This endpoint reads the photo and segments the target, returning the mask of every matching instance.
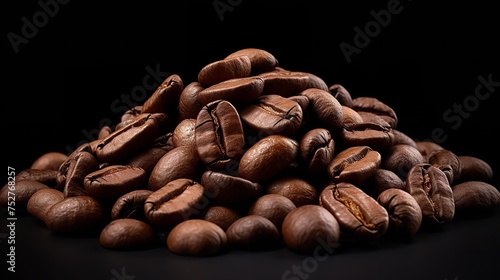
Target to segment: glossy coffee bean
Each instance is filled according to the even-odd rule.
[[[397,128],[398,118],[395,111],[389,106],[383,102],[374,97],[362,96],[364,97],[358,97],[353,99],[353,103],[352,108],[357,111],[364,111],[373,113],[379,116],[389,123],[392,128]]]
[[[172,74],[167,77],[157,88],[147,100],[143,104],[141,110],[141,114],[148,113],[169,113],[171,118],[176,114],[176,112],[181,92],[182,92],[184,88],[184,84],[180,76],[175,74]]]
[[[120,218],[112,221],[103,228],[100,234],[98,241],[101,247],[113,250],[140,250],[152,248],[159,245],[160,239],[159,237],[151,225],[143,221],[127,218]]]
[[[389,231],[394,234],[406,237],[415,235],[420,228],[422,221],[422,211],[419,205],[412,195],[404,190],[396,188],[385,189],[378,197],[377,200],[387,211],[389,215]]]
[[[393,139],[393,145],[404,144],[411,146],[417,149],[418,151],[418,147],[415,140],[413,140],[410,136],[403,132],[397,129],[392,129]]]
[[[228,240],[225,232],[217,225],[209,221],[198,219],[190,219],[182,222],[176,225],[169,233],[167,237],[166,243],[168,250],[175,254],[200,257],[216,255],[226,251],[228,244]]]
[[[320,195],[320,205],[333,214],[340,226],[341,230],[357,238],[372,240],[380,238],[387,230],[389,226],[389,216],[387,210],[379,204],[376,200],[354,185],[349,183],[338,183],[329,185],[323,189]]]
[[[63,191],[65,197],[69,197],[83,195],[89,195],[84,185],[84,180],[87,175],[99,169],[99,163],[97,159],[90,153],[85,151],[81,151],[72,157],[68,167],[67,172],[65,183]]]
[[[208,170],[203,173],[200,183],[205,187],[205,196],[211,200],[214,203],[218,205],[235,206],[252,202],[262,194],[262,186],[258,183],[236,176],[230,175],[225,173]]]
[[[140,189],[138,190],[134,190],[122,195],[116,200],[111,209],[111,219],[114,220],[122,218],[128,218],[141,220],[146,221],[146,218],[144,210],[144,204],[146,199],[154,192],[150,190]]]
[[[259,215],[248,215],[240,218],[231,224],[231,226],[225,231],[228,239],[228,244],[233,248],[243,250],[261,250],[274,249],[279,245],[280,233],[274,224],[268,219]]]
[[[306,96],[310,100],[314,114],[322,125],[332,132],[341,129],[342,125],[342,106],[335,97],[332,96],[329,91],[321,89],[315,88],[309,88],[300,92],[300,96]]]
[[[84,181],[83,181],[85,189],[89,195],[100,198],[117,198],[125,194],[134,190],[143,189],[147,189],[147,182],[148,178],[145,170],[141,168],[122,165],[111,165],[96,171],[92,172],[85,176]]]
[[[126,164],[132,167],[140,168],[144,169],[149,177],[159,160],[168,152],[174,148],[174,145],[172,139],[172,133],[170,132],[157,138],[152,145],[148,148],[136,154],[129,159]]]
[[[257,76],[263,79],[264,83],[264,87],[261,95],[275,94],[287,97],[298,95],[303,91],[309,88],[316,88],[327,91],[328,89],[327,85],[318,77],[310,73],[297,71],[292,71],[284,69],[278,71],[272,71],[260,74]]]
[[[338,100],[341,105],[351,108],[353,107],[352,97],[349,91],[343,86],[339,84],[332,84],[328,89],[329,92]]]
[[[59,171],[48,169],[34,169],[28,168],[30,169],[25,169],[18,173],[17,173],[15,177],[16,181],[25,180],[30,180],[39,182],[51,187],[58,189],[61,189],[57,183],[57,177],[59,173]]]
[[[267,51],[262,49],[254,48],[245,48],[236,51],[232,53],[225,57],[225,59],[232,59],[236,57],[245,56],[249,58],[251,66],[251,75],[255,75],[266,72],[274,70],[279,64],[278,60],[276,59],[274,55]]]
[[[383,168],[379,168],[372,177],[362,184],[362,187],[360,186],[365,192],[374,198],[376,198],[384,191],[391,188],[401,189],[404,190],[406,185],[405,181],[398,175],[392,171]]]
[[[318,205],[303,205],[289,212],[283,221],[282,226],[282,237],[286,247],[296,252],[304,254],[318,253],[320,250],[323,255],[325,250],[329,254],[333,254],[335,249],[339,246],[340,236],[340,227],[338,222],[330,212],[324,208]]]
[[[453,186],[455,182],[459,181],[461,176],[462,170],[461,162],[457,155],[449,150],[445,149],[443,150],[435,151],[430,154],[428,158],[428,163],[441,169],[446,175],[451,186]]]
[[[494,209],[500,205],[500,193],[498,189],[494,186],[488,183],[480,181],[466,181],[456,185],[452,188],[455,207],[456,211],[466,212],[470,211],[485,210]]]
[[[264,86],[264,82],[262,78],[254,76],[250,77],[236,78],[224,81],[205,88],[198,93],[198,101],[204,106],[212,102],[219,100],[225,100],[237,107],[248,105],[257,101],[258,97],[261,96]]]
[[[239,213],[235,210],[229,207],[225,206],[211,206],[206,209],[206,211],[203,211],[201,215],[200,214],[200,219],[206,220],[213,223],[217,225],[224,231],[228,229],[230,225],[241,217]]]
[[[463,155],[458,157],[461,163],[461,176],[459,180],[463,182],[468,181],[476,181],[491,182],[493,179],[493,171],[491,165],[482,159],[474,156],[469,156]]]
[[[35,217],[44,223],[46,223],[46,217],[48,209],[57,203],[63,200],[64,196],[62,192],[58,190],[51,188],[44,188],[37,191],[32,195],[28,201],[27,206],[27,212],[31,215]]]
[[[281,232],[282,223],[286,215],[292,210],[296,208],[295,204],[291,200],[284,196],[277,194],[265,194],[257,199],[250,207],[248,214],[251,215],[259,215],[264,217],[271,221],[275,225],[279,232]]]
[[[68,157],[67,155],[60,152],[47,152],[40,156],[31,164],[30,169],[47,170],[58,170],[60,166]]]
[[[204,88],[209,87],[230,79],[248,77],[251,73],[251,59],[247,56],[236,56],[212,62],[206,65],[199,71],[198,76],[198,81]]]
[[[340,152],[336,155],[328,166],[327,170],[329,176],[332,181],[337,183],[344,182],[348,182],[354,184],[360,184],[366,181],[375,174],[381,163],[381,154],[368,146],[353,146],[355,147],[350,147]]]
[[[445,173],[438,168],[429,164],[423,163],[414,166],[409,172],[406,179],[406,185],[405,190],[413,196],[422,209],[423,219],[430,221],[437,224],[441,224],[449,222],[453,219],[455,212],[455,206],[453,193]]]
[[[46,185],[37,181],[24,179],[25,180],[21,180],[11,181],[16,183],[13,185],[5,184],[0,190],[0,206],[6,208],[10,206],[17,210],[24,213],[27,209],[27,204],[31,196],[39,190],[44,189],[50,188]]]
[[[379,151],[388,149],[393,145],[394,137],[391,128],[382,126],[375,123],[370,123],[362,122],[360,123],[344,123],[341,133],[341,138],[344,145],[348,147],[357,146],[369,146],[374,149]]]
[[[312,129],[305,133],[300,140],[300,155],[301,159],[304,163],[307,170],[310,174],[318,174],[325,171],[334,157],[335,147],[335,142],[327,129],[323,128],[315,128],[317,129]]]
[[[142,105],[138,105],[131,108],[124,112],[120,118],[120,122],[122,122],[134,119],[142,113],[142,109],[143,107]]]
[[[422,155],[424,159],[424,162],[428,163],[428,159],[429,157],[434,151],[442,150],[445,148],[440,145],[431,141],[416,141],[417,148],[420,152]]]
[[[196,119],[198,112],[202,109],[203,105],[199,102],[198,97],[199,94],[204,88],[199,82],[195,81],[186,85],[179,98],[179,103],[178,107],[179,115],[179,120],[187,119],[191,118]]]
[[[185,146],[189,145],[194,147],[196,145],[195,138],[195,134],[196,120],[195,118],[191,118],[189,119],[185,119],[180,122],[179,123],[175,128],[172,133],[172,141],[173,143],[176,147],[181,146]]]
[[[399,145],[394,145],[388,149],[385,153],[381,163],[381,168],[392,171],[402,178],[406,178],[409,171],[414,165],[423,163],[424,161],[423,157],[416,147],[405,144],[397,144]]]
[[[344,105],[342,105],[342,123],[345,124],[351,124],[362,123],[364,122],[363,119],[360,114],[353,109]]]
[[[296,207],[309,204],[318,204],[318,191],[309,183],[305,180],[299,177],[292,177],[291,176],[287,177],[279,178],[270,182],[267,186],[265,192],[268,194],[278,194],[283,196],[287,198],[293,202]]]

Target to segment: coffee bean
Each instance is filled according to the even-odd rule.
[[[236,51],[232,53],[225,57],[226,60],[231,59],[242,56],[246,56],[249,58],[251,66],[251,75],[255,75],[266,72],[271,71],[279,65],[278,61],[275,56],[268,52],[262,49],[254,48],[245,48]]]
[[[284,196],[279,194],[266,194],[255,200],[255,201],[251,206],[248,213],[250,215],[259,215],[264,217],[271,221],[275,225],[279,232],[281,232],[282,223],[286,215],[292,210],[296,208],[295,204],[291,200]]]
[[[203,185],[205,189],[205,196],[209,198],[214,204],[229,206],[235,206],[252,202],[262,194],[262,186],[258,183],[239,177],[219,172],[208,170],[203,173],[200,184]]]
[[[229,207],[223,206],[212,206],[206,209],[208,210],[202,212],[200,216],[201,219],[206,220],[213,223],[217,225],[224,231],[228,229],[230,225],[241,217],[239,213],[235,210]]]
[[[168,133],[157,138],[151,146],[143,151],[138,153],[133,156],[128,160],[126,165],[133,167],[141,168],[145,170],[148,177],[150,176],[154,168],[160,159],[168,152],[174,148],[174,145],[172,140],[173,136],[171,132]]]
[[[379,116],[383,119],[388,122],[391,128],[397,128],[398,118],[394,110],[389,106],[383,102],[374,97],[362,96],[364,97],[358,97],[353,99],[352,108],[356,111],[363,111],[372,113]]]
[[[199,102],[198,97],[199,93],[205,88],[198,82],[194,81],[185,86],[185,87],[181,93],[179,99],[178,112],[179,110],[179,120],[187,119],[189,118],[196,119],[197,115],[202,108],[204,106]]]
[[[445,149],[440,145],[431,141],[416,141],[417,148],[420,152],[422,155],[424,159],[424,162],[428,163],[428,160],[429,156],[435,151],[442,150]]]
[[[467,211],[486,210],[493,209],[500,205],[500,193],[498,189],[494,186],[488,183],[480,181],[466,181],[468,182],[463,182],[456,185],[452,188],[455,207],[456,211],[467,212]]]
[[[321,123],[328,129],[332,132],[341,129],[342,125],[342,106],[335,97],[332,96],[329,91],[321,89],[315,88],[309,88],[300,92],[300,96],[306,96],[310,100],[314,114]]]
[[[298,207],[303,205],[312,204],[318,204],[318,193],[316,189],[309,183],[305,180],[298,177],[284,177],[272,181],[268,184],[265,190],[267,194],[278,194],[283,196],[289,199]]]
[[[31,196],[39,190],[44,189],[50,188],[46,185],[37,181],[25,179],[23,180],[16,180],[13,189],[10,184],[5,184],[0,190],[0,206],[7,208],[7,206],[13,206],[11,201],[15,201],[14,202],[15,209],[21,212],[25,212],[27,209],[27,204]],[[12,200],[13,197],[16,200]]]
[[[422,211],[419,205],[412,195],[404,190],[396,188],[389,188],[384,191],[378,196],[377,200],[387,211],[389,215],[389,226],[388,231],[397,235],[405,237],[415,235],[420,228],[422,221]]]
[[[111,219],[114,220],[122,218],[127,218],[136,219],[140,220],[147,221],[144,210],[144,206],[146,199],[154,192],[150,190],[141,189],[137,190],[134,190],[124,194],[117,199],[113,205],[111,209]]]
[[[16,181],[26,180],[30,180],[39,182],[46,185],[57,189],[61,189],[57,183],[57,177],[60,172],[55,170],[49,169],[35,169],[29,168],[21,171],[15,177]]]
[[[114,250],[139,250],[148,249],[159,245],[159,237],[151,225],[143,221],[127,218],[120,218],[112,221],[103,228],[99,237],[99,244],[104,248]]]
[[[339,84],[332,84],[328,89],[329,92],[338,100],[340,104],[346,107],[352,108],[353,104],[352,100],[353,100],[351,95],[347,89],[343,86]]]
[[[212,102],[219,100],[224,100],[233,104],[237,107],[248,105],[257,101],[258,97],[261,96],[264,86],[264,80],[259,77],[253,76],[251,77],[237,78],[226,80],[224,81],[205,88],[198,93],[198,101],[204,106]]]
[[[381,154],[368,146],[352,146],[338,153],[333,159],[328,166],[328,174],[331,180],[336,183],[343,182],[348,182],[354,184],[360,184],[366,181],[375,174],[381,163]]]
[[[461,162],[457,155],[451,151],[446,149],[435,151],[429,155],[428,159],[428,163],[432,165],[437,167],[443,171],[448,179],[450,186],[453,186],[455,182],[460,180],[462,169]]]
[[[47,152],[39,157],[34,161],[30,167],[30,169],[47,170],[58,170],[60,165],[68,158],[68,156],[60,152]]]
[[[385,127],[375,123],[360,122],[362,123],[344,123],[342,129],[341,134],[341,138],[344,145],[348,147],[357,146],[369,146],[374,149],[379,151],[389,149],[393,144],[393,137],[392,131],[390,127]]]
[[[118,198],[118,197],[134,190],[143,189],[147,188],[147,175],[145,170],[141,168],[121,165],[111,165],[96,171],[92,172],[85,176],[83,183],[85,188],[89,195],[100,198]]]
[[[166,242],[168,250],[175,254],[201,257],[204,256],[210,256],[222,253],[227,247],[228,243],[228,239],[225,232],[217,225],[209,221],[198,219],[190,219],[182,222],[176,225],[168,234]]]
[[[485,161],[479,158],[474,156],[469,156],[463,155],[458,157],[461,164],[461,174],[460,178],[457,183],[461,182],[472,181],[476,181],[491,182],[493,179],[493,171],[491,166]]]
[[[232,248],[244,250],[262,250],[273,249],[279,246],[280,234],[275,225],[268,219],[259,215],[248,215],[240,218],[231,224],[231,226],[225,231],[228,239],[228,243]]]
[[[41,221],[45,224],[47,219],[46,217],[48,209],[57,203],[64,199],[64,194],[60,191],[55,189],[49,188],[42,188],[31,195],[30,199],[28,200],[27,207],[27,212]]]
[[[321,128],[315,128],[317,129],[312,129],[305,133],[300,140],[300,158],[304,161],[305,165],[309,173],[314,174],[318,174],[325,171],[330,163],[334,158],[335,146],[335,142],[332,138],[331,134],[327,129]]]
[[[202,86],[206,88],[231,79],[237,78],[241,78],[250,76],[251,72],[251,59],[247,56],[235,56],[210,63],[206,65],[199,71],[198,76],[198,81]]]
[[[176,115],[177,108],[179,101],[180,95],[184,88],[184,85],[181,77],[175,74],[172,74],[166,78],[147,100],[143,103],[141,110],[141,114],[148,113],[164,113],[169,112],[171,120],[176,118],[172,115]]]
[[[191,118],[189,119],[185,119],[180,122],[179,123],[175,128],[173,131],[172,138],[173,143],[176,147],[189,145],[195,147],[196,144],[195,139],[195,135],[196,119]]]
[[[415,165],[420,164],[424,162],[423,156],[421,154],[418,149],[410,145],[404,144],[397,144],[389,148],[385,153],[380,166],[381,168],[389,170],[397,174],[401,178],[405,179],[410,169]]]

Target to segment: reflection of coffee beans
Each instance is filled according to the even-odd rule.
[[[491,210],[500,205],[500,191],[492,185],[493,171],[488,162],[470,155],[459,155],[432,141],[413,141],[404,131],[396,130],[399,120],[395,111],[381,100],[368,96],[354,96],[341,84],[328,85],[313,73],[289,70],[280,65],[274,55],[262,49],[248,48],[238,50],[200,68],[194,81],[186,81],[176,74],[168,75],[143,104],[135,104],[119,117],[116,125],[102,126],[97,138],[80,146],[68,155],[52,152],[43,154],[0,189],[0,206],[6,207],[12,204],[10,192],[15,194],[16,210],[24,210],[41,221],[53,232],[71,234],[100,232],[99,242],[102,247],[113,250],[143,249],[157,245],[160,234],[168,234],[165,246],[173,253],[195,256],[208,256],[231,251],[226,249],[265,250],[284,246],[295,252],[320,255],[329,254],[346,238],[373,242],[392,234],[409,237],[418,233],[423,223],[438,227],[453,220],[456,212],[476,214],[478,210]]]

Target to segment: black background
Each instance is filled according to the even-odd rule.
[[[499,87],[482,101],[474,96],[479,76],[500,82],[498,30],[499,20],[493,4],[446,2],[400,1],[401,12],[393,16],[348,63],[339,46],[343,42],[355,46],[355,27],[362,29],[374,19],[370,11],[380,11],[393,1],[371,1],[367,4],[349,1],[326,2],[314,1],[206,1],[199,3],[176,1],[161,4],[119,2],[114,5],[73,1],[59,5],[59,10],[15,53],[7,34],[22,34],[23,16],[33,23],[33,15],[42,9],[36,2],[21,4],[8,0],[3,10],[3,76],[2,113],[3,163],[19,171],[29,167],[37,157],[48,151],[68,153],[84,141],[93,140],[103,122],[117,123],[122,112],[110,106],[123,96],[131,96],[134,87],[142,86],[147,67],[181,76],[185,84],[195,81],[199,70],[205,65],[220,59],[241,48],[252,47],[265,49],[276,57],[283,68],[314,73],[328,84],[340,83],[354,96],[373,96],[392,107],[399,117],[398,129],[416,140],[432,139],[434,129],[442,129],[448,138],[439,144],[461,155],[477,156],[489,163],[497,175],[499,166],[496,133],[500,127],[497,116]],[[150,252],[118,253],[101,250],[94,239],[62,239],[53,237],[32,219],[24,217],[16,230],[18,246],[17,274],[80,279],[110,279],[114,277],[110,270],[125,267],[128,274],[140,279],[174,278],[178,276],[225,279],[244,278],[278,279],[292,264],[300,264],[305,258],[284,250],[262,253],[240,253],[202,260],[175,256],[161,249]],[[385,244],[376,249],[354,248],[321,262],[309,279],[323,278],[390,279],[402,278],[421,279],[467,279],[496,271],[500,248],[499,212],[492,217],[459,220],[437,233],[422,233],[410,244]],[[456,105],[477,106],[460,119],[460,126],[443,118],[443,114]],[[233,4],[220,17],[212,3]],[[6,249],[2,238],[2,256]],[[498,186],[498,174],[493,185]]]

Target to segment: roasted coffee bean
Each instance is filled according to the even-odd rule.
[[[407,175],[405,190],[413,196],[422,209],[423,218],[437,224],[441,224],[449,222],[453,219],[455,212],[455,206],[453,192],[446,176],[444,172],[438,168],[426,163],[414,165]]]
[[[363,119],[360,114],[353,109],[344,105],[342,105],[342,123],[345,124],[351,124],[362,123],[364,122]]]
[[[387,211],[389,215],[389,226],[388,230],[392,233],[406,237],[415,235],[420,228],[422,221],[422,211],[419,205],[412,195],[404,190],[396,188],[385,189],[378,197],[377,200]]]
[[[366,181],[375,174],[381,163],[381,154],[368,146],[354,146],[343,150],[335,156],[327,168],[328,174],[331,180],[336,183],[344,182],[348,182],[356,185],[361,184]]]
[[[273,70],[279,65],[278,61],[275,56],[268,52],[262,49],[254,48],[245,48],[236,51],[232,53],[225,57],[226,60],[231,59],[242,56],[246,56],[249,58],[251,66],[251,71],[250,75],[255,75]]]
[[[45,224],[46,222],[46,217],[48,209],[57,203],[64,199],[64,194],[60,191],[55,189],[49,188],[42,188],[31,195],[28,201],[27,206],[27,212],[41,221]]]
[[[202,86],[206,88],[231,79],[247,77],[251,75],[251,59],[247,56],[237,56],[228,58],[210,63],[206,65],[199,71],[198,76],[198,81]]]
[[[318,174],[325,171],[334,157],[335,147],[335,142],[327,129],[323,128],[315,128],[317,129],[312,129],[305,133],[300,140],[300,156],[310,174]]]
[[[255,200],[255,201],[250,207],[248,213],[250,215],[259,215],[264,217],[271,221],[275,225],[279,232],[281,232],[282,223],[286,215],[292,210],[296,208],[295,204],[291,200],[286,197],[282,195],[276,194],[266,194]]]
[[[258,98],[261,94],[264,87],[264,82],[262,78],[254,76],[251,77],[237,78],[224,81],[205,88],[198,93],[198,101],[204,106],[212,102],[219,100],[224,100],[229,102],[238,107],[251,104],[257,101]]]
[[[298,103],[301,108],[303,117],[306,116],[307,113],[309,108],[310,103],[309,99],[305,96],[301,96],[297,95],[296,96],[292,96],[288,97],[287,98],[296,102]],[[303,122],[302,123],[303,125]]]
[[[171,132],[168,133],[157,138],[154,142],[151,147],[133,156],[128,160],[127,165],[144,169],[149,177],[158,161],[168,152],[174,148],[174,145],[172,140],[173,136]]]
[[[239,176],[253,182],[261,182],[268,181],[281,172],[297,158],[299,150],[299,146],[298,142],[288,137],[280,135],[270,135],[260,140],[248,149],[242,157],[239,164],[238,170]]]
[[[25,212],[26,210],[27,204],[31,196],[39,190],[50,188],[44,184],[37,181],[24,179],[25,180],[16,180],[14,185],[6,184],[0,189],[0,206],[7,208],[7,206],[16,206],[15,209],[21,212]],[[11,202],[14,201],[14,204]]]
[[[362,123],[344,123],[342,129],[341,134],[341,138],[344,145],[348,147],[357,146],[369,146],[374,149],[379,151],[388,149],[393,145],[394,137],[392,133],[392,129],[389,127],[385,127],[375,123],[360,122]]]
[[[98,135],[97,139],[100,140],[105,138],[109,136],[113,131],[111,127],[107,126],[103,126],[100,130],[98,134]]]
[[[196,147],[200,160],[211,169],[216,170],[225,170],[228,164],[236,162],[241,158],[244,152],[245,144],[244,133],[243,128],[239,114],[235,107],[229,101],[219,100],[214,102],[210,103],[201,110],[196,120],[195,135],[195,139]]]
[[[131,108],[124,112],[122,116],[120,118],[120,122],[125,122],[123,121],[131,120],[135,118],[141,114],[143,106],[142,105],[138,105]]]
[[[200,183],[205,187],[205,196],[209,198],[214,204],[229,206],[235,206],[253,201],[263,193],[262,186],[258,183],[253,182],[237,176],[209,170],[203,173]]]
[[[459,181],[465,182],[466,181],[476,181],[491,182],[493,179],[493,171],[491,166],[484,160],[474,156],[467,156],[463,155],[458,157],[461,163],[461,175]]]
[[[278,194],[283,196],[289,199],[298,207],[303,205],[312,204],[318,204],[318,193],[316,189],[309,183],[305,180],[298,177],[284,177],[277,179],[270,182],[265,189],[265,193],[270,194]]]
[[[244,107],[239,111],[242,121],[255,131],[262,133],[265,136],[277,134],[288,136],[298,131],[302,121],[303,112],[301,106],[296,102],[288,98],[283,97],[279,95],[264,95],[259,97],[256,103]]]
[[[172,133],[172,140],[175,147],[182,146],[190,145],[194,147],[195,147],[196,144],[195,139],[195,135],[196,119],[190,119],[192,118],[188,119],[185,119],[180,122],[179,123],[175,128]]]
[[[147,221],[144,210],[144,204],[146,199],[154,192],[150,190],[141,189],[137,190],[134,190],[122,195],[116,200],[111,209],[111,219],[114,220],[122,218],[128,218],[142,220]]]
[[[374,198],[376,198],[384,191],[391,188],[401,189],[404,190],[405,188],[405,182],[402,178],[392,171],[383,168],[379,168],[372,177],[362,184],[362,189],[368,194]]]
[[[104,226],[108,223],[109,219],[108,211],[102,202],[96,198],[89,196],[79,195],[81,196],[66,197],[48,209],[45,222],[48,229],[54,233],[73,234],[93,233],[101,231]]]
[[[58,170],[60,166],[68,157],[67,155],[60,152],[47,152],[39,157],[31,164],[30,169],[47,170]]]
[[[148,182],[148,189],[155,191],[161,188],[173,180],[181,178],[185,178],[193,180],[198,180],[200,173],[200,160],[195,147],[189,146],[179,146],[166,153],[158,160],[149,177]]]
[[[205,88],[198,82],[196,81],[188,84],[181,93],[179,100],[178,110],[179,112],[179,120],[188,119],[190,118],[195,119],[202,108],[204,106],[199,102],[198,97],[199,93]]]
[[[342,106],[335,97],[332,96],[329,91],[321,89],[315,88],[309,88],[300,92],[300,96],[306,96],[310,100],[314,114],[321,123],[328,129],[332,132],[341,129],[342,125]]]
[[[241,217],[239,213],[235,210],[229,207],[223,206],[211,206],[201,213],[200,218],[211,222],[217,225],[224,231],[228,229],[230,225]]]
[[[171,118],[176,119],[171,115],[176,115],[177,108],[179,101],[180,95],[184,88],[183,82],[180,76],[175,74],[172,74],[165,79],[157,88],[150,97],[146,100],[142,106],[141,110],[141,114],[148,113],[169,113]]]
[[[125,126],[115,131],[107,137],[101,140],[100,141],[97,147],[96,156],[101,162],[107,162],[111,164],[119,164],[126,160],[127,160],[138,152],[150,146],[165,128],[168,122],[168,118],[166,114],[162,113],[156,113],[152,114],[148,113],[143,113]]]
[[[144,209],[147,219],[153,224],[160,227],[164,227],[173,226],[193,216],[197,210],[197,205],[202,202],[204,190],[203,186],[190,179],[180,178],[170,182],[163,187],[153,192],[146,200],[144,204]]]
[[[343,86],[339,84],[332,84],[328,89],[329,92],[338,100],[340,104],[347,107],[352,108],[353,104],[352,100],[353,100],[351,95],[347,89]]]
[[[225,232],[217,225],[209,221],[198,219],[190,219],[182,222],[176,225],[169,233],[167,237],[166,243],[168,250],[175,254],[202,257],[216,255],[226,251],[228,244],[228,239]]]
[[[148,178],[145,170],[141,168],[122,165],[111,165],[104,168],[97,170],[86,175],[83,182],[85,189],[89,195],[100,198],[117,198],[125,194],[134,190],[143,189],[147,189],[147,182]]]
[[[446,149],[435,151],[430,154],[428,158],[428,163],[432,165],[437,167],[443,171],[448,179],[450,186],[453,186],[455,182],[460,180],[461,172],[462,174],[462,169],[461,162],[457,155],[451,151]]]
[[[379,116],[383,119],[388,122],[391,128],[397,128],[398,118],[395,112],[391,107],[374,97],[358,97],[353,99],[352,108],[356,111],[362,111],[369,112],[375,114]]]
[[[243,250],[266,250],[278,247],[280,238],[280,233],[274,224],[268,219],[259,215],[248,215],[240,218],[231,224],[231,226],[225,231],[228,239],[228,244],[233,248]]]
[[[15,177],[16,181],[25,180],[30,180],[37,181],[46,185],[57,189],[61,189],[57,183],[57,177],[60,171],[56,171],[51,169],[34,169],[28,168],[30,169],[25,169],[18,173]]]
[[[63,189],[65,185],[69,167],[72,162],[73,162],[75,157],[82,151],[88,152],[89,153],[93,155],[95,155],[91,145],[90,143],[85,143],[81,145],[77,148],[77,149],[70,153],[70,154],[66,160],[61,164],[58,170],[58,173],[56,177],[56,182],[58,186],[58,188],[62,190]]]
[[[134,219],[124,218],[120,218],[112,221],[104,227],[100,234],[98,241],[103,248],[114,250],[140,250],[152,248],[158,246],[160,243],[160,239],[153,227],[146,222]]]
[[[455,207],[455,211],[467,212],[493,209],[500,205],[500,193],[498,189],[494,186],[488,183],[480,181],[466,181],[456,185],[452,188]]]
[[[354,185],[349,183],[339,183],[329,185],[323,189],[320,195],[320,205],[332,213],[338,222],[342,231],[348,233],[357,238],[368,239],[378,239],[386,232],[389,226],[389,217],[386,209],[379,204],[376,200]]]
[[[92,154],[85,151],[81,151],[73,157],[69,165],[63,190],[64,197],[69,197],[82,195],[86,196],[88,193],[84,185],[84,180],[87,175],[99,169],[99,162]]]
[[[431,153],[432,154],[434,151],[443,150],[445,149],[440,145],[436,143],[429,141],[416,141],[417,148],[420,152],[422,155],[424,159],[424,162],[428,163],[428,159]]]
[[[328,92],[328,87],[323,80],[311,73],[282,69],[279,71],[271,71],[257,75],[264,80],[264,88],[261,95],[276,94],[284,97],[288,97],[300,94],[303,91],[309,88],[317,88]]]
[[[329,255],[333,254],[334,250],[339,246],[340,236],[340,227],[338,222],[335,218],[329,211],[322,207],[317,205],[303,205],[289,212],[286,216],[282,224],[282,237],[286,246],[293,251],[304,254],[309,254],[316,252],[320,249],[325,249]]]
[[[380,116],[375,114],[375,113],[364,111],[356,111],[361,118],[362,118],[363,122],[368,123],[374,123],[379,125],[383,127],[391,127],[391,125],[385,120]]]
[[[393,145],[404,144],[409,145],[417,149],[418,151],[418,147],[415,140],[414,140],[406,134],[401,131],[396,129],[392,129],[393,139]]]
[[[405,179],[409,171],[414,165],[423,163],[424,161],[423,157],[417,148],[406,144],[399,144],[391,147],[386,151],[383,157],[380,167],[391,171],[397,174],[401,178]]]

